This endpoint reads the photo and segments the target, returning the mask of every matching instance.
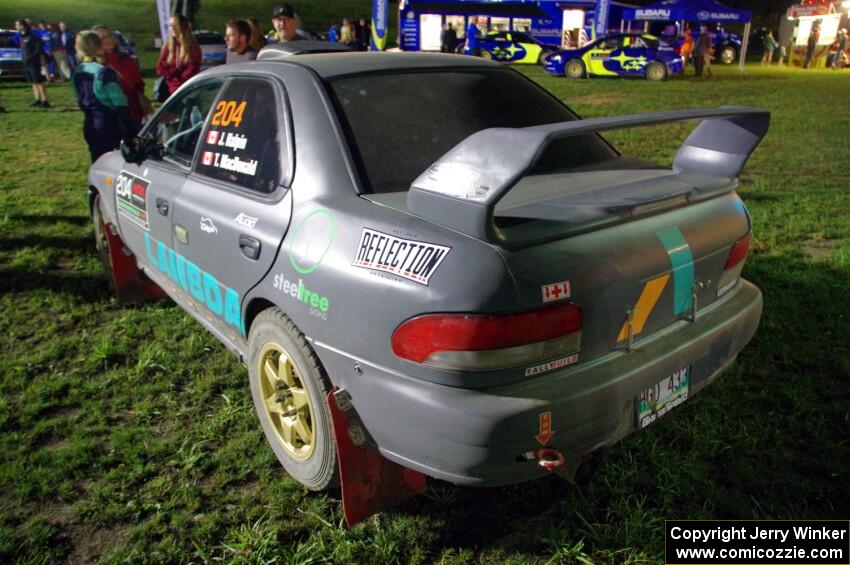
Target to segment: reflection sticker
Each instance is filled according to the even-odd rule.
[[[401,238],[386,234],[367,228],[363,228],[355,259],[352,264],[357,267],[390,273],[427,286],[431,277],[451,250],[451,247]]]

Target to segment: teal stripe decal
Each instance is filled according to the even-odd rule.
[[[682,232],[675,226],[659,231],[656,235],[667,250],[671,262],[674,285],[674,311],[676,315],[680,315],[688,311],[691,306],[694,281],[694,270],[692,253]]]

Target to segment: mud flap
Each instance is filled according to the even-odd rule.
[[[379,453],[375,444],[368,436],[351,402],[351,397],[346,390],[333,389],[327,396],[336,440],[344,516],[347,526],[351,527],[375,514],[398,505],[426,490],[425,475],[390,461]]]
[[[107,222],[104,226],[104,230],[108,243],[107,250],[108,268],[110,268],[116,296],[120,302],[130,302],[148,299],[155,300],[166,298],[166,294],[157,284],[152,281],[139,269],[133,256],[125,251],[126,247],[120,237],[116,232],[114,225]]]

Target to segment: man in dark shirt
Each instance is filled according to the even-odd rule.
[[[291,5],[287,4],[276,7],[273,11],[272,21],[275,29],[266,36],[268,43],[294,41],[307,39],[297,32],[297,26],[296,15]]]
[[[42,42],[25,20],[16,20],[15,27],[20,37],[21,55],[27,79],[32,86],[33,94],[35,99],[31,106],[45,108],[49,107],[44,75],[42,73],[42,69],[45,59]]]
[[[710,56],[711,44],[711,38],[706,26],[700,26],[700,33],[694,45],[694,53],[695,75],[697,77],[702,77],[705,66],[705,60],[706,56]]]

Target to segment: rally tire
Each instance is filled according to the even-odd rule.
[[[250,386],[254,405],[268,443],[287,473],[310,490],[319,491],[331,489],[338,485],[338,461],[333,428],[327,400],[331,385],[316,355],[296,325],[279,308],[270,308],[259,314],[251,326],[248,342],[248,361]],[[279,406],[280,410],[298,413],[291,417],[274,411],[269,406]],[[306,407],[297,401],[292,398],[306,399]],[[287,359],[292,369],[283,369]],[[289,391],[298,391],[294,397]]]
[[[585,68],[583,62],[577,59],[571,59],[566,62],[564,66],[564,75],[568,78],[573,79],[584,78],[586,75]]]
[[[491,52],[482,49],[481,52],[481,58],[482,58],[486,60],[492,60],[493,56]]]
[[[655,81],[664,81],[667,77],[667,69],[665,65],[657,61],[653,61],[648,64],[646,68],[645,75],[648,80]]]
[[[718,55],[718,59],[721,63],[726,64],[733,64],[737,58],[737,50],[734,46],[730,45],[723,45],[720,49]]]

